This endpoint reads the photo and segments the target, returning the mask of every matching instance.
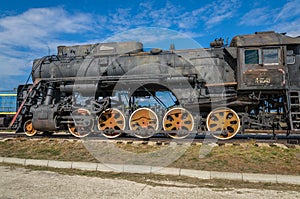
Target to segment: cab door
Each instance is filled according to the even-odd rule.
[[[300,86],[300,49],[300,45],[289,45],[291,46],[287,46],[286,60],[289,76],[289,87],[290,89],[299,90]]]

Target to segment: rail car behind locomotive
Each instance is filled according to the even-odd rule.
[[[17,101],[16,98],[17,94],[16,91],[12,90],[2,90],[4,91],[0,91],[0,128],[4,128],[9,126],[9,124],[13,118],[14,114],[15,115],[17,107],[16,102]]]
[[[21,105],[11,125],[19,131],[23,131],[30,136],[35,135],[37,131],[48,132],[62,130],[66,130],[78,137],[84,137],[91,133],[98,133],[110,138],[117,137],[124,132],[141,138],[147,138],[157,133],[164,133],[173,138],[183,138],[192,133],[208,132],[219,139],[228,139],[237,134],[259,129],[268,132],[293,132],[298,133],[300,129],[300,37],[292,37],[270,31],[246,35],[239,35],[234,37],[229,46],[224,46],[222,40],[213,41],[210,48],[175,50],[172,46],[169,50],[153,49],[149,52],[144,52],[142,42],[118,42],[71,46],[59,46],[57,55],[47,56],[34,61],[32,69],[33,85],[26,86],[19,91],[23,93]],[[144,105],[138,102],[140,98],[152,99],[155,103]],[[164,100],[169,94],[174,100],[173,104],[167,104]]]

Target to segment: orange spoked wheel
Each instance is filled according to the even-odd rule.
[[[240,121],[239,117],[236,112],[229,108],[224,108],[220,107],[222,108],[217,108],[210,112],[206,120],[207,128],[209,131],[213,131],[212,135],[218,139],[222,139],[224,140],[229,139],[235,136],[239,130],[240,128]]]
[[[130,130],[132,130],[134,131],[134,135],[139,138],[148,138],[152,136],[157,132],[159,125],[158,117],[154,111],[148,108],[141,108],[139,109],[138,109],[132,113],[129,120],[129,124]]]
[[[187,137],[194,127],[194,120],[192,114],[187,110],[183,108],[174,108],[170,110],[164,115],[163,122],[163,129],[166,131],[173,131],[173,132],[167,134],[171,137],[175,139],[179,139]]]
[[[115,138],[121,135],[123,130],[125,129],[125,118],[122,112],[119,110],[115,108],[113,108],[105,111],[99,116],[98,123],[98,128],[101,132],[102,131],[103,136],[107,137],[108,138]]]
[[[36,131],[38,130],[34,129],[33,124],[31,119],[29,120],[27,120],[24,124],[24,131],[27,136],[33,136],[38,132]]]
[[[80,108],[72,112],[72,116],[73,120],[69,125],[68,123],[68,129],[70,133],[76,137],[81,138],[85,137],[89,134],[91,130],[93,125],[92,121],[91,114],[88,110],[83,108]]]

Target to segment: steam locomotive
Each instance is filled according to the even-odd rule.
[[[292,37],[271,31],[252,34],[235,36],[229,45],[224,45],[223,39],[217,39],[210,44],[211,48],[204,48],[181,50],[176,50],[172,44],[169,51],[155,48],[145,52],[141,42],[116,42],[71,46],[59,46],[57,55],[47,56],[34,60],[32,71],[33,84],[18,86],[18,96],[19,108],[10,126],[18,131],[24,131],[28,136],[32,136],[39,132],[53,132],[61,130],[67,130],[76,137],[84,137],[94,133],[110,138],[115,138],[124,133],[141,138],[148,138],[158,133],[165,134],[175,139],[184,138],[194,133],[209,133],[218,139],[230,139],[238,133],[245,133],[257,130],[274,133],[279,132],[300,133],[300,37]]]

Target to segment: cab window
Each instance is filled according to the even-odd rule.
[[[277,48],[266,48],[262,49],[248,49],[244,50],[244,60],[246,65],[254,65],[258,64],[263,65],[278,65],[279,63],[279,49]]]
[[[278,56],[278,49],[276,48],[272,49],[263,49],[262,52],[263,60],[263,64],[277,64],[279,63]]]
[[[245,52],[245,64],[259,64],[259,57],[258,50],[247,50],[243,51]]]
[[[292,50],[288,50],[287,53],[287,64],[295,64],[295,58],[294,51]]]

